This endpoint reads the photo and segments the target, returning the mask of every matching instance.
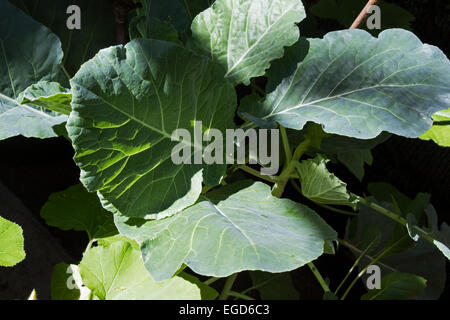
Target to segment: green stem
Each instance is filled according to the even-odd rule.
[[[358,198],[359,202],[364,205],[371,208],[376,211],[386,216],[402,225],[406,227],[408,223],[407,220],[391,211],[384,208],[375,203],[371,202],[371,201],[359,196],[355,195]],[[416,226],[410,226],[413,228],[424,238],[434,245],[434,239],[426,232],[420,228]]]
[[[355,285],[359,278],[363,277],[362,276],[370,266],[381,260],[383,258],[389,253],[391,249],[398,245],[398,243],[402,242],[408,235],[404,235],[382,251],[372,260],[370,264],[369,264],[362,270],[360,272],[355,278],[349,286],[341,298],[341,300],[344,300],[354,285]]]
[[[336,296],[337,294],[340,289],[344,284],[353,271],[357,266],[360,261],[366,254],[374,242],[371,242],[367,247],[367,248],[362,251],[359,256],[355,261],[351,268],[350,268],[348,272],[335,291]]]
[[[227,278],[226,282],[222,291],[218,299],[219,300],[226,300],[228,297],[232,287],[237,277],[238,273],[235,273]]]
[[[66,69],[63,64],[61,67],[63,72],[69,81],[70,81],[71,78]]]
[[[315,204],[328,210],[336,212],[342,214],[353,216],[357,216],[358,214],[359,213],[344,210],[340,209],[330,206],[324,204],[316,203]]]
[[[209,285],[215,282],[220,279],[222,278],[216,277],[212,277],[208,279],[203,282],[205,285]]]
[[[318,270],[312,262],[309,262],[308,265],[312,272],[315,276],[322,288],[323,288],[324,292],[329,292],[330,290],[327,283],[326,282],[323,278]]]
[[[228,294],[228,296],[230,296],[238,298],[245,300],[255,300],[255,299],[244,294],[233,291],[229,291]]]
[[[269,182],[274,183],[278,180],[276,179],[278,178],[265,175],[260,174],[260,172],[245,165],[242,165],[238,168],[254,176]]]
[[[284,126],[280,125],[280,130],[284,149],[286,158],[286,163],[290,163],[292,158],[292,154],[288,139],[286,130]]]
[[[350,243],[342,239],[338,239],[339,243],[340,244],[356,252],[360,253],[364,252]],[[379,263],[380,265],[394,272],[398,272],[398,270],[384,263],[380,262]],[[367,255],[366,253],[366,257],[372,261],[376,259],[370,255]]]

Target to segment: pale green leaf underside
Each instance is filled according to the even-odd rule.
[[[89,191],[97,191],[109,210],[128,216],[151,218],[161,218],[173,214],[194,203],[200,194],[202,180],[211,180],[211,176],[225,169],[224,165],[210,166],[204,170],[201,164],[186,164],[176,165],[172,162],[171,153],[178,141],[170,141],[174,129],[185,128],[193,136],[193,120],[202,121],[203,129],[214,128],[221,130],[232,128],[236,97],[232,85],[223,80],[223,72],[208,59],[196,56],[189,51],[175,44],[158,40],[136,39],[124,46],[111,47],[100,51],[95,58],[84,64],[71,82],[73,92],[72,111],[66,128],[76,150],[75,161],[82,170],[81,181]]]
[[[241,109],[241,115],[271,124],[277,122],[289,128],[301,129],[307,121],[312,121],[323,125],[326,132],[365,139],[372,138],[385,131],[408,137],[418,137],[431,126],[431,115],[440,110],[450,107],[450,62],[438,48],[424,44],[411,32],[399,29],[391,29],[382,32],[377,39],[363,30],[345,30],[328,33],[323,39],[309,39],[309,50],[305,58],[300,62],[302,50],[298,50],[298,56],[292,55],[278,63],[291,72],[263,102],[249,104]]]
[[[244,270],[259,270],[271,272],[281,272],[295,269],[317,258],[323,253],[324,241],[336,239],[336,233],[311,209],[287,199],[279,199],[272,196],[269,186],[257,181],[251,186],[236,193],[216,205],[208,201],[201,202],[171,217],[161,220],[135,224],[119,216],[114,217],[120,233],[135,239],[140,243],[145,265],[152,276],[157,281],[169,279],[177,270],[184,263],[197,273],[204,275],[223,277]]]
[[[1,217],[0,218],[0,266],[10,267],[15,265],[21,261],[25,258],[24,244],[23,231],[21,227],[14,223]]]
[[[329,172],[326,166],[327,160],[321,156],[317,156],[316,158],[302,161],[297,169],[300,177],[302,194],[307,198],[315,202],[325,204],[347,205],[353,207],[356,205],[355,199],[353,199],[347,191],[346,184],[333,174]]]
[[[381,279],[381,289],[374,289],[365,294],[361,298],[361,300],[409,300],[413,299],[422,293],[426,287],[427,281],[421,277],[413,274],[398,272],[394,272],[389,274]]]
[[[432,140],[442,147],[450,147],[450,109],[440,111],[433,115],[434,122],[432,127],[419,138],[425,140]]]
[[[194,20],[192,26],[193,38],[196,46],[203,52],[222,64],[227,70],[226,77],[234,83],[241,83],[248,84],[252,77],[264,75],[265,71],[270,65],[271,61],[283,56],[284,46],[289,46],[295,43],[299,37],[299,31],[296,24],[306,17],[304,8],[300,0],[217,0],[211,7],[198,15]]]
[[[22,104],[30,104],[47,110],[67,115],[69,115],[71,110],[70,102],[71,104],[72,95],[70,90],[63,87],[57,82],[41,81],[30,86],[19,94],[18,101]]]
[[[98,239],[118,234],[114,224],[112,214],[104,209],[101,205],[98,197],[94,194],[87,192],[85,188],[81,185],[74,185],[63,191],[50,195],[49,199],[45,205],[41,209],[41,216],[45,221],[47,225],[57,227],[63,230],[67,230],[86,231],[90,239]]]
[[[29,86],[42,80],[51,81],[60,77],[60,68],[63,55],[59,39],[45,27],[36,22],[7,1],[0,1],[0,8],[0,54],[0,140],[19,135],[42,138],[56,137],[52,127],[65,121],[67,117],[53,117],[27,106],[21,106],[15,101],[21,92]]]
[[[144,267],[139,250],[133,248],[130,243],[123,241],[118,241],[105,246],[98,246],[87,251],[82,260],[79,267],[83,282],[96,296],[102,300],[197,300],[201,298],[200,290],[197,286],[182,278],[177,276],[163,282],[154,282]]]

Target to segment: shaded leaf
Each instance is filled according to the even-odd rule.
[[[51,281],[51,288],[50,288],[52,300],[80,300],[80,290],[77,285],[73,277],[73,273],[72,266],[64,263],[60,263],[54,266]]]
[[[412,274],[398,272],[394,272],[384,276],[381,280],[381,289],[372,289],[361,297],[361,300],[407,300],[414,299],[425,290],[427,281],[422,277]]]
[[[88,193],[81,184],[70,187],[63,191],[52,194],[41,210],[41,216],[45,221],[47,225],[57,227],[63,230],[67,230],[86,231],[90,239],[96,239],[111,236],[118,233],[114,223],[112,214],[103,208],[96,194]]]
[[[257,271],[251,271],[250,274],[252,281],[253,286],[256,287],[260,295],[261,299],[266,300],[299,300],[300,296],[298,291],[294,287],[290,273],[287,272],[283,273],[273,273]]]
[[[64,52],[64,58],[63,63],[70,76],[73,76],[84,62],[93,57],[100,49],[115,45],[115,35],[113,6],[107,1],[77,0],[78,1],[68,0],[11,0],[14,4],[37,21],[48,27],[58,36],[61,41]],[[76,5],[80,8],[81,18],[81,29],[69,29],[67,26],[67,21],[72,14],[67,14],[67,8],[72,5]]]
[[[51,127],[67,120],[66,116],[54,116],[44,113],[29,106],[20,106],[16,100],[21,92],[29,86],[42,80],[54,81],[60,78],[61,66],[63,55],[59,39],[45,27],[30,18],[24,13],[6,1],[1,1],[0,6],[0,49],[0,140],[19,135],[42,138],[57,137]]]

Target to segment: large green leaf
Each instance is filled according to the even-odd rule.
[[[242,116],[258,122],[262,125],[273,126],[276,121],[288,128],[301,129],[307,121],[312,121],[323,125],[326,132],[365,139],[372,138],[385,131],[408,137],[418,137],[430,127],[432,114],[442,109],[450,107],[450,62],[438,48],[424,44],[411,32],[399,29],[392,29],[381,32],[378,39],[361,30],[345,30],[328,33],[323,39],[310,39],[308,43],[297,47],[297,57],[293,53],[277,64],[290,72],[288,77],[281,79],[278,87],[259,103],[247,103],[240,111]],[[304,45],[309,45],[309,50],[302,61],[305,52]],[[271,72],[280,78],[280,71]]]
[[[209,60],[198,56],[175,44],[158,40],[136,39],[124,46],[117,46],[102,50],[91,60],[85,63],[71,82],[73,92],[72,111],[66,127],[76,152],[75,160],[82,170],[81,180],[89,191],[98,191],[108,209],[130,216],[152,218],[159,218],[176,213],[196,201],[201,191],[202,174],[206,183],[218,182],[225,169],[225,165],[210,165],[202,171],[202,164],[187,164],[175,165],[171,158],[172,149],[181,142],[170,140],[175,129],[187,129],[194,138],[194,120],[202,121],[202,132],[212,127],[223,131],[233,126],[236,97],[232,85],[223,80],[223,71]],[[183,140],[184,145],[192,149],[193,143]],[[197,144],[192,156],[199,151]]]
[[[250,78],[263,75],[269,66],[271,61],[283,56],[283,47],[293,45],[299,39],[299,31],[296,24],[306,17],[301,0],[217,0],[212,7],[202,12],[193,20],[192,31],[195,44],[200,51],[222,64],[227,70],[226,77],[235,83],[249,84]]]
[[[0,218],[0,266],[8,266],[6,267],[14,266],[25,258],[24,244],[23,231],[21,227],[14,223],[1,217]]]
[[[7,1],[1,1],[0,6],[0,52],[0,140],[17,135],[44,138],[57,136],[51,127],[63,122],[68,118],[61,116],[54,117],[28,106],[20,106],[16,101],[20,93],[29,86],[42,80],[50,81],[59,79],[61,74],[60,68],[63,55],[59,39],[45,27],[34,21]]]
[[[88,193],[82,185],[76,185],[70,187],[64,191],[52,194],[45,205],[41,209],[41,216],[45,221],[47,225],[57,227],[63,230],[69,230],[86,231],[90,239],[97,239],[111,236],[118,233],[113,221],[112,214],[102,207],[98,198],[95,194]]]
[[[257,270],[273,272],[281,272],[295,269],[317,258],[323,253],[325,240],[334,240],[337,234],[312,210],[302,205],[287,199],[279,199],[272,196],[269,186],[256,181],[251,187],[243,189],[217,204],[207,201],[203,201],[171,217],[156,221],[129,221],[119,216],[114,217],[120,233],[137,240],[140,244],[146,267],[154,279],[159,281],[169,279],[178,269],[184,263],[197,273],[204,275],[223,277],[244,270]]]
[[[304,160],[298,165],[297,169],[301,183],[301,190],[303,195],[307,198],[315,202],[325,204],[347,205],[354,208],[356,205],[356,199],[353,198],[347,190],[346,184],[333,174],[329,172],[326,166],[328,160],[319,155],[313,159]]]
[[[425,140],[432,140],[441,146],[446,147],[450,147],[450,109],[440,111],[433,115],[433,126],[420,137],[420,139]]]
[[[130,243],[123,241],[119,241],[105,246],[100,246],[92,248],[86,252],[79,266],[83,282],[99,299],[104,300],[192,300],[201,298],[200,289],[194,284],[180,277],[176,276],[166,281],[160,282],[154,282],[144,267],[142,259],[139,250],[134,249]]]
[[[360,298],[363,300],[409,300],[414,298],[421,294],[426,287],[426,280],[419,276],[412,274],[398,272],[394,272],[389,274],[381,279],[381,289],[374,289],[365,294]]]
[[[114,14],[112,5],[106,0],[97,1],[87,0],[60,0],[56,1],[52,0],[11,0],[14,4],[36,20],[49,28],[58,36],[62,43],[62,47],[64,51],[64,65],[70,76],[73,76],[84,62],[93,57],[100,49],[108,47],[115,44]],[[81,18],[81,29],[69,29],[67,26],[67,20],[71,14],[67,14],[67,8],[72,5],[76,5],[80,8]]]

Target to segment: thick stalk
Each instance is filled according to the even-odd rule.
[[[219,300],[226,300],[230,294],[229,294],[234,283],[237,277],[238,273],[235,273],[227,278],[226,282],[222,291],[218,299]]]

